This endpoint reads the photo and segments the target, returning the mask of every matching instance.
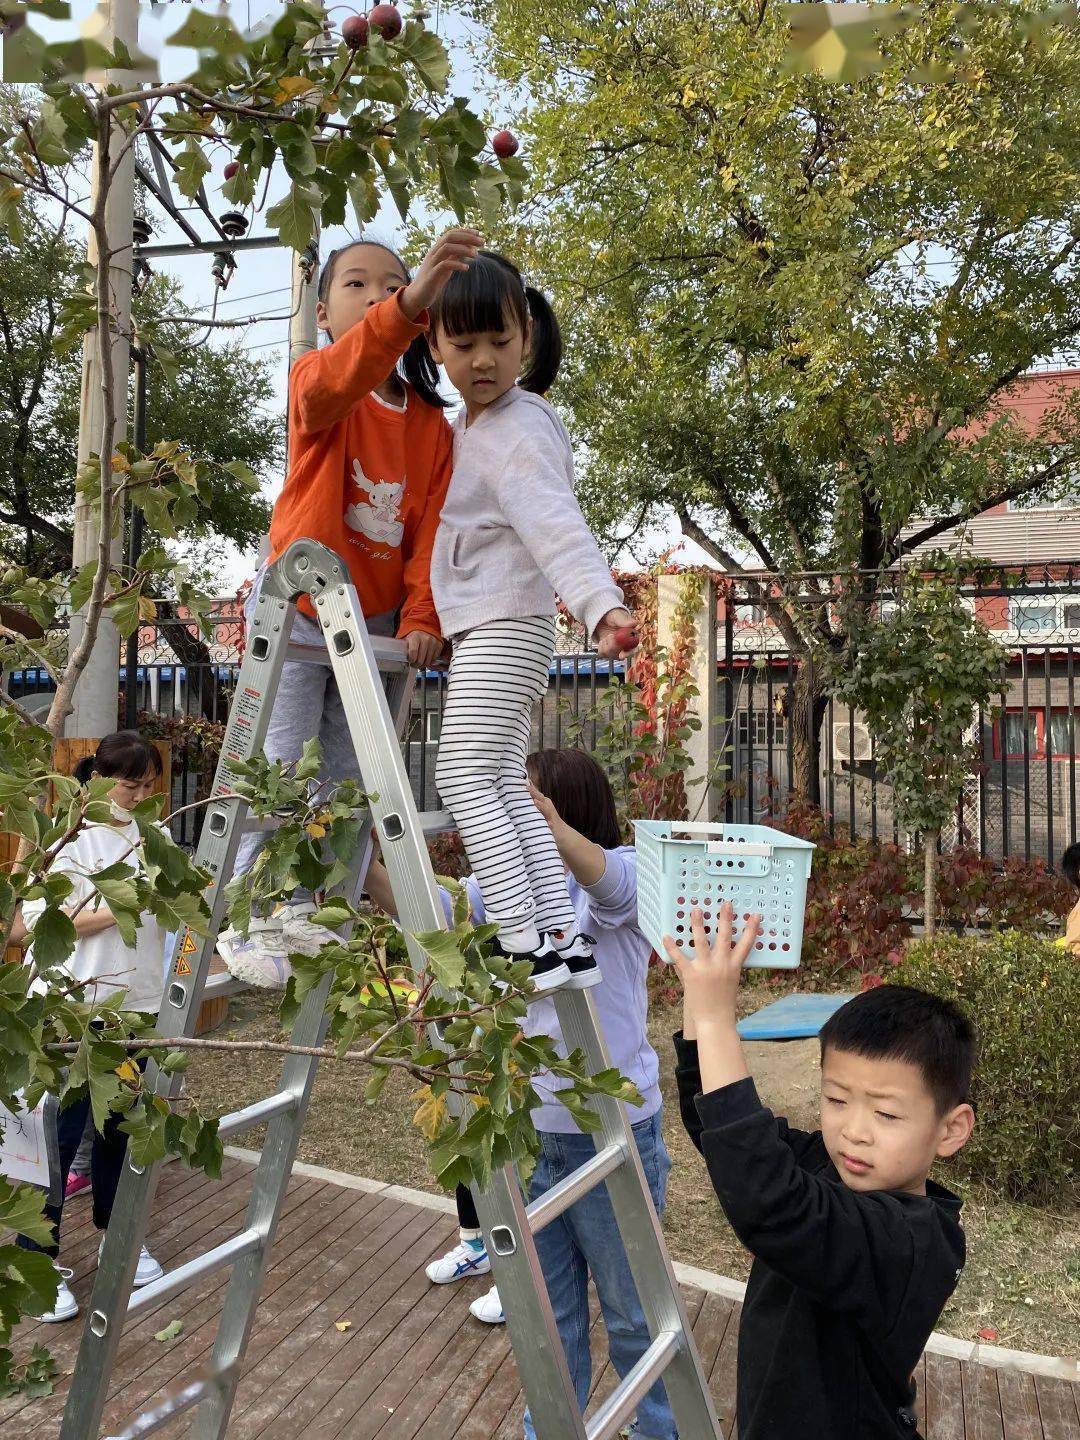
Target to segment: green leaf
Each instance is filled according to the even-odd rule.
[[[288,172],[295,178],[306,178],[314,175],[317,168],[316,153],[309,134],[298,125],[290,121],[276,126],[273,134]]]
[[[174,175],[176,183],[182,194],[191,200],[196,197],[205,178],[212,168],[210,160],[204,152],[197,140],[193,138],[187,141],[177,160]]]
[[[437,34],[430,30],[421,29],[406,47],[406,52],[428,90],[436,94],[445,93],[450,73],[450,59],[445,46]]]
[[[288,195],[266,211],[266,223],[278,231],[282,244],[298,251],[305,249],[311,238],[315,222],[315,207],[320,198],[313,187],[294,182]]]
[[[48,907],[38,918],[34,925],[32,939],[34,956],[39,968],[50,968],[66,961],[75,947],[77,936],[74,924],[70,916],[58,908]]]
[[[409,173],[389,155],[380,152],[377,157],[388,187],[403,220],[407,220],[410,200]]]
[[[465,959],[459,944],[463,932],[459,930],[451,931],[437,930],[415,934],[414,937],[424,951],[438,982],[446,988],[453,990],[460,988],[465,972]]]
[[[250,493],[257,493],[260,487],[260,483],[258,477],[250,467],[240,460],[233,460],[223,464],[222,469],[239,481],[244,488]]]
[[[215,16],[196,9],[189,12],[182,25],[165,40],[166,45],[189,48],[215,55],[228,57],[242,54],[246,48],[246,42],[231,20],[224,16]]]
[[[333,929],[348,923],[356,918],[356,912],[348,901],[342,896],[332,896],[324,900],[321,906],[311,917],[312,923],[326,926]],[[327,939],[331,938],[328,934]]]
[[[42,1214],[46,1196],[42,1190],[28,1185],[15,1185],[0,1177],[0,1225],[18,1234],[22,1234],[42,1245],[52,1244],[52,1222]]]
[[[98,563],[95,558],[83,566],[72,580],[69,593],[69,600],[73,613],[81,610],[88,600],[98,568]]]

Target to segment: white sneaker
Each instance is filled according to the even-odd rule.
[[[282,907],[284,937],[288,951],[314,955],[326,944],[336,938],[336,932],[326,926],[312,923],[308,917],[314,914],[319,907],[313,902],[299,902]]]
[[[500,1325],[505,1323],[505,1318],[497,1287],[493,1287],[490,1291],[471,1303],[470,1312],[476,1319],[487,1325]]]
[[[553,933],[550,937],[552,945],[567,966],[569,979],[565,982],[564,989],[586,989],[602,983],[602,975],[594,956],[596,941],[594,937],[580,933],[576,934],[570,944],[560,948],[558,937]]]
[[[283,989],[292,973],[292,968],[288,961],[289,947],[285,940],[282,917],[278,913],[270,917],[252,919],[247,938],[231,927],[219,935],[216,947],[230,973],[244,983],[260,988]]]
[[[31,1317],[42,1323],[50,1324],[62,1322],[73,1318],[79,1311],[78,1303],[67,1283],[73,1276],[73,1270],[59,1266],[54,1262],[58,1277],[58,1290],[53,1310]]]
[[[217,942],[217,949],[230,972],[237,979],[260,988],[284,989],[293,972],[287,956],[292,953],[313,955],[334,936],[334,932],[321,925],[313,924],[308,917],[318,908],[313,901],[278,906],[270,916],[255,918],[250,922],[248,938],[231,928],[221,933]]]
[[[428,1264],[425,1272],[429,1280],[436,1284],[445,1284],[490,1273],[490,1262],[485,1248],[476,1249],[470,1244],[463,1241],[440,1258]]]
[[[141,1246],[133,1283],[134,1287],[138,1288],[147,1285],[160,1278],[164,1275],[163,1267],[151,1254],[145,1245]],[[105,1242],[104,1236],[99,1244],[98,1258],[100,1262]]]

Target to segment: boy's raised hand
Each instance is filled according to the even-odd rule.
[[[430,306],[452,275],[466,270],[484,245],[483,235],[470,228],[454,228],[444,233],[431,247],[412,279],[401,294],[400,305],[407,318],[415,321],[422,312]]]
[[[702,912],[694,909],[691,914],[691,927],[694,944],[693,958],[678,947],[672,937],[665,937],[665,947],[684,987],[687,1009],[698,1027],[710,1020],[734,1020],[737,994],[743,967],[760,932],[761,920],[759,915],[750,915],[737,942],[732,942],[733,910],[730,902],[724,902],[718,912],[715,937],[711,944],[707,938]]]

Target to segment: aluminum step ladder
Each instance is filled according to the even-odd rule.
[[[540,1440],[612,1440],[657,1379],[663,1379],[682,1440],[721,1440],[716,1415],[624,1108],[614,1099],[599,1096],[592,1102],[601,1122],[595,1157],[527,1207],[512,1165],[497,1173],[476,1200],[523,1387]],[[362,868],[377,833],[413,968],[423,970],[426,956],[411,934],[446,927],[446,917],[425,845],[425,834],[448,827],[445,813],[417,814],[399,740],[407,722],[415,677],[401,643],[370,637],[345,565],[334,553],[313,541],[299,540],[266,571],[251,624],[196,860],[213,878],[206,896],[213,916],[207,937],[181,933],[158,1020],[162,1036],[187,1036],[193,1031],[224,910],[224,891],[244,828],[262,828],[232,793],[235,763],[260,752],[285,659],[332,665],[371,805],[356,855]],[[287,1056],[278,1091],[221,1119],[219,1133],[227,1140],[265,1123],[267,1127],[243,1228],[236,1235],[133,1293],[134,1273],[159,1178],[160,1164],[125,1164],[61,1425],[60,1440],[92,1440],[98,1436],[124,1323],[217,1270],[231,1270],[211,1358],[207,1365],[132,1421],[113,1440],[141,1440],[193,1410],[188,1434],[196,1440],[224,1440],[278,1218],[294,1162],[317,1062],[313,1056]],[[651,1335],[650,1348],[586,1425],[579,1410],[532,1237],[592,1188],[606,1182]],[[589,992],[561,991],[554,998],[567,1046],[585,1051],[592,1074],[610,1065]],[[317,1048],[325,1038],[330,974],[305,998],[292,1033],[292,1043]],[[289,642],[295,601],[309,595],[328,650],[296,647]],[[146,1080],[161,1096],[176,1097],[182,1077],[162,1074],[151,1062]]]

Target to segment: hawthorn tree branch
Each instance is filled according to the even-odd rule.
[[[1025,480],[1004,488],[973,505],[953,514],[933,521],[902,542],[897,536],[885,550],[890,561],[911,553],[949,530],[975,518],[998,505],[1020,498],[1038,489],[1049,481],[1059,477],[1075,463],[1075,456],[1069,455],[1062,458]]]

